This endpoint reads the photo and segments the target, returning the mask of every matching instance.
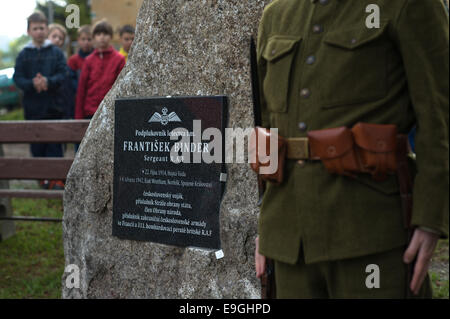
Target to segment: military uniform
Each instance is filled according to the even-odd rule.
[[[282,137],[306,137],[308,131],[345,126],[350,127],[359,122],[397,125],[399,133],[407,134],[415,124],[418,128],[416,137],[417,169],[414,186],[412,224],[439,232],[444,237],[448,237],[449,150],[448,146],[449,76],[449,32],[448,17],[442,0],[276,0],[266,7],[260,25],[257,48],[263,127],[276,128]],[[260,253],[286,265],[297,265],[302,262],[307,265],[344,260],[388,252],[405,247],[407,238],[403,225],[401,204],[396,176],[391,176],[383,182],[376,182],[368,175],[360,175],[357,180],[329,174],[321,162],[287,160],[283,183],[279,185],[268,183],[262,204],[259,221]],[[371,14],[365,10],[372,3],[380,8],[380,28],[367,28],[365,19]]]

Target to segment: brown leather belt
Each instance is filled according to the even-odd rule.
[[[320,130],[309,131],[307,137],[285,138],[270,133],[268,129],[258,127],[255,131],[257,138],[249,139],[255,143],[250,149],[259,151],[258,138],[266,140],[266,152],[272,140],[276,138],[278,142],[277,170],[270,174],[262,174],[260,169],[264,165],[259,161],[258,152],[256,152],[256,162],[251,164],[252,169],[263,176],[263,179],[279,184],[283,182],[284,163],[285,159],[295,160],[303,166],[307,161],[316,160],[323,162],[326,169],[330,174],[337,174],[354,178],[358,174],[364,173],[371,174],[374,181],[384,181],[388,175],[396,174],[398,170],[398,150],[408,150],[406,135],[398,135],[396,126],[391,124],[356,123],[351,129],[345,126]],[[407,152],[401,155],[406,156]]]
[[[301,137],[299,138],[286,138],[287,146],[287,153],[286,158],[293,160],[321,160],[318,158],[312,158],[310,152],[309,145],[309,141],[308,137]],[[409,148],[408,151],[407,156],[415,159],[415,155]],[[402,137],[402,135],[398,135],[398,139]]]

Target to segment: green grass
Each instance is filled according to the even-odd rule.
[[[24,113],[23,108],[18,108],[20,109],[15,109],[12,111],[0,116],[0,121],[20,121],[24,120]]]
[[[61,298],[61,279],[64,269],[64,257],[62,237],[62,223],[24,222],[16,222],[16,234],[10,238],[0,243],[0,299],[23,298]],[[13,199],[12,204],[15,216],[53,217],[62,218],[62,200],[49,200]]]
[[[23,298],[61,298],[61,279],[64,269],[64,257],[62,237],[62,223],[30,222],[22,222],[16,222],[16,234],[7,240],[0,242],[0,299]],[[13,199],[11,202],[15,216],[26,216],[62,218],[62,200],[53,200]],[[0,121],[17,121],[24,120],[24,113],[22,107],[0,116]]]
[[[449,299],[449,280],[448,276],[449,272],[449,239],[445,240],[440,240],[436,248],[433,260],[439,267],[433,271],[430,271],[430,275],[432,283],[433,289],[433,297],[441,299]],[[446,276],[443,274],[446,273]]]
[[[435,272],[430,272],[431,282],[432,280],[433,294],[433,298],[436,299],[449,299],[449,280],[442,280],[441,276]]]
[[[449,263],[449,240],[447,239],[445,240],[440,240],[437,245],[435,253],[435,259],[436,257],[441,261]]]

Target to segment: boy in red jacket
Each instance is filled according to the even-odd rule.
[[[93,35],[94,41],[96,45],[96,50],[86,58],[82,69],[77,92],[75,115],[75,119],[88,119],[92,118],[98,107],[107,93],[108,93],[125,64],[125,59],[115,50],[110,45],[113,35],[113,30],[111,25],[105,21],[100,21],[94,26]]]
[[[71,69],[73,71],[77,73],[78,78],[80,74],[85,60],[93,51],[92,42],[92,38],[91,27],[88,25],[86,25],[81,27],[78,31],[78,36],[77,43],[78,41],[79,51],[68,59],[68,65]]]

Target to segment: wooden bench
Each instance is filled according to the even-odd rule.
[[[80,143],[83,138],[90,121],[88,120],[64,120],[46,121],[4,121],[0,122],[0,144],[45,143]],[[0,158],[0,180],[66,180],[67,175],[73,162],[73,158]],[[4,197],[9,198],[30,198],[63,199],[64,190],[26,190],[0,189],[0,198]],[[60,222],[62,219],[27,217],[10,217],[0,216],[0,220],[29,221],[51,221]]]

